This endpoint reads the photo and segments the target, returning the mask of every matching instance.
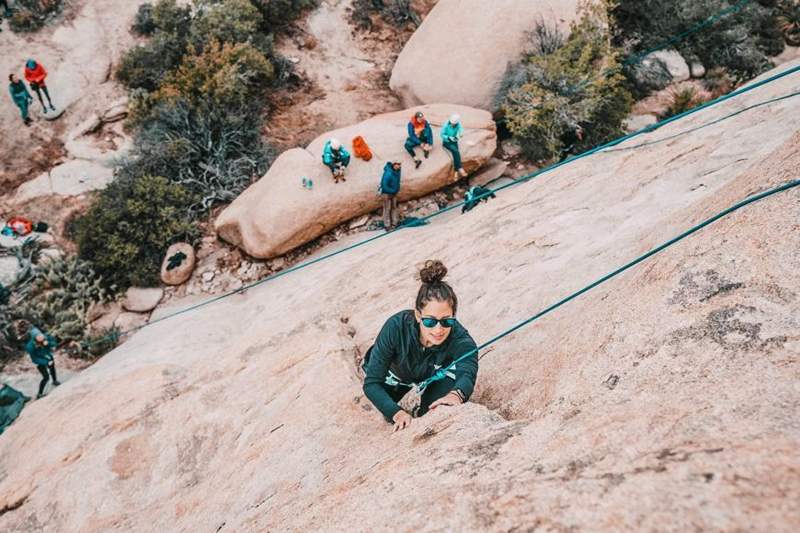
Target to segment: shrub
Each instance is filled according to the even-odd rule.
[[[198,12],[191,24],[189,41],[195,50],[203,50],[213,42],[232,44],[245,43],[250,44],[265,55],[270,53],[272,46],[272,40],[267,34],[261,31],[264,21],[260,11],[248,0],[225,0],[220,3],[206,6]]]
[[[708,100],[707,96],[702,94],[692,85],[677,87],[670,90],[670,102],[666,110],[661,113],[660,118],[663,120],[668,118],[685,112],[703,103]]]
[[[207,110],[219,107],[227,109],[255,109],[260,111],[262,106],[257,103],[272,80],[274,73],[273,67],[262,53],[249,44],[243,43],[234,44],[211,41],[200,54],[185,57],[180,67],[168,76],[155,98],[156,102],[160,101],[180,98],[188,102],[190,106]]]
[[[777,20],[779,30],[787,43],[792,46],[800,46],[800,3],[796,0],[780,0],[776,8]]]
[[[421,22],[419,16],[413,8],[410,0],[355,0],[351,9],[351,18],[358,28],[364,30],[372,29],[372,14],[377,14],[383,18],[386,22],[400,26],[410,23],[417,27]]]
[[[688,61],[699,61],[707,68],[724,67],[738,79],[751,78],[771,67],[767,54],[779,53],[783,46],[774,30],[776,24],[772,10],[755,2],[750,2],[737,12],[718,19],[714,24],[691,35],[674,45]],[[731,7],[738,0],[677,0],[673,2],[664,2],[660,0],[616,0],[610,10],[618,28],[614,44],[627,47],[634,56],[661,44],[704,21],[721,10]]]
[[[86,214],[75,221],[74,226],[80,258],[90,262],[98,273],[104,278],[106,286],[115,285],[122,289],[132,285],[142,285],[147,286],[157,284],[161,262],[168,246],[177,241],[194,239],[198,233],[189,220],[188,208],[195,200],[185,188],[162,177],[143,176],[135,178],[118,178],[107,188],[99,193],[99,197]]]
[[[149,111],[147,120],[143,121],[135,140],[131,156],[119,169],[119,177],[131,178],[141,175],[164,175],[193,193],[193,199],[188,209],[197,215],[205,212],[216,203],[233,201],[256,177],[263,175],[271,162],[271,151],[261,142],[260,117],[245,108],[237,110],[220,107],[199,111],[181,99],[161,103]]]
[[[17,0],[15,3],[15,11],[11,17],[10,22],[11,29],[16,32],[30,32],[38,29],[45,25],[48,19],[60,13],[64,5],[64,0]]]
[[[301,14],[305,10],[318,6],[319,0],[249,0],[260,12],[267,30],[273,30],[275,27],[284,25],[291,21]]]
[[[530,53],[537,55],[547,55],[552,54],[565,45],[565,36],[556,23],[546,21],[542,16],[535,24],[534,29],[528,36],[530,44]]]
[[[158,32],[148,43],[130,49],[123,57],[117,70],[116,76],[119,82],[131,89],[143,89],[147,91],[154,91],[158,89],[169,72],[173,71],[181,62],[186,52],[186,41],[176,35],[164,32]]]
[[[563,47],[548,55],[529,54],[510,75],[514,78],[504,84],[505,93],[500,96],[500,109],[508,128],[520,144],[527,156],[537,160],[563,155],[567,151],[581,151],[621,134],[623,122],[632,105],[631,95],[624,87],[624,77],[620,72],[618,57],[619,51],[610,46],[604,18],[600,10],[586,9],[578,25],[573,23],[572,32]]]
[[[153,8],[152,16],[153,24],[158,31],[180,38],[184,38],[188,35],[191,23],[191,6],[179,6],[175,0],[159,0]]]
[[[132,29],[137,35],[148,36],[155,32],[156,29],[156,25],[153,19],[153,5],[149,3],[145,3],[140,5],[137,11]]]

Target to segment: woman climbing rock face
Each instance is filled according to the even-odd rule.
[[[451,286],[443,280],[448,269],[439,261],[427,261],[419,274],[421,285],[417,295],[415,309],[402,311],[387,319],[373,346],[367,351],[363,365],[365,376],[363,392],[388,421],[394,424],[393,431],[402,430],[412,422],[412,415],[399,407],[398,403],[416,384],[430,378],[442,367],[446,367],[456,359],[470,352],[474,353],[446,371],[444,379],[431,382],[422,393],[417,416],[422,416],[431,408],[458,405],[467,401],[473,392],[478,370],[478,356],[475,343],[469,333],[456,319],[457,298]]]

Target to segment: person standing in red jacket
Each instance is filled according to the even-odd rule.
[[[47,107],[44,102],[41,92],[43,91],[50,105],[50,110],[55,111],[45,80],[47,76],[47,72],[42,65],[32,59],[28,59],[24,72],[24,76],[30,85],[31,89],[36,93],[43,107],[43,112],[47,114]]]

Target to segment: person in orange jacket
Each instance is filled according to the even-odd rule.
[[[47,76],[47,72],[42,65],[31,59],[30,59],[26,62],[26,66],[24,72],[24,76],[31,88],[37,95],[43,107],[43,111],[46,115],[47,111],[41,92],[43,91],[50,105],[50,110],[55,111],[45,80]]]

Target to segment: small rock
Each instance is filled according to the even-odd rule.
[[[39,264],[44,265],[52,262],[62,258],[64,254],[63,251],[57,248],[46,248],[40,252]]]
[[[180,285],[187,281],[191,276],[196,264],[196,257],[193,247],[187,243],[175,243],[168,248],[161,266],[161,280],[168,285]],[[181,254],[185,255],[180,264],[169,270],[170,259],[176,256],[176,254]]]
[[[96,334],[106,330],[111,329],[122,312],[122,308],[120,304],[116,302],[109,302],[105,304],[93,304],[87,312],[87,320],[90,324],[90,333]]]
[[[202,274],[202,280],[204,283],[208,283],[212,281],[215,277],[215,273],[212,271],[207,271]]]
[[[690,79],[691,75],[689,66],[683,57],[676,50],[660,50],[649,54],[642,60],[642,64],[647,67],[658,61],[662,62],[671,76],[674,82],[681,82]]]
[[[91,116],[82,122],[74,129],[70,132],[69,137],[71,139],[75,139],[82,136],[95,132],[101,127],[102,123],[101,117],[94,113]]]
[[[148,316],[144,314],[132,312],[123,312],[118,316],[113,325],[123,332],[142,326],[148,322]]]
[[[349,229],[353,229],[362,227],[366,225],[368,223],[369,219],[369,215],[365,215],[359,218],[352,220],[349,226]]]
[[[156,307],[163,296],[163,289],[159,288],[148,288],[132,287],[127,290],[122,304],[123,308],[129,311],[140,313],[150,311]]]
[[[632,115],[627,119],[626,124],[627,131],[632,132],[639,130],[657,123],[658,119],[655,115],[649,114],[644,114],[642,115]]]
[[[613,390],[617,385],[619,381],[619,376],[615,374],[611,374],[603,383],[609,390]]]
[[[700,62],[694,62],[690,65],[690,69],[692,78],[700,78],[704,77],[706,73],[706,69]]]
[[[502,152],[506,158],[513,158],[519,156],[522,152],[522,148],[516,141],[512,140],[506,140],[501,142],[501,146]]]
[[[20,270],[20,267],[16,257],[10,256],[0,257],[0,283],[7,287],[15,281]]]
[[[274,271],[281,270],[285,267],[286,261],[284,257],[279,257],[270,261],[271,269]]]
[[[297,64],[300,62],[300,58],[292,56],[288,57],[287,56],[287,60],[291,63],[293,64]]]

